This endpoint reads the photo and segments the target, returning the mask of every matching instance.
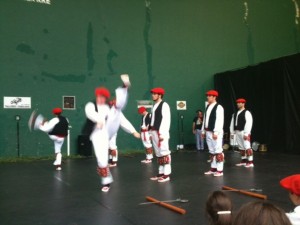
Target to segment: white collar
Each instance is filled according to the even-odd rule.
[[[298,206],[296,206],[294,210],[295,213],[300,213],[300,205]]]

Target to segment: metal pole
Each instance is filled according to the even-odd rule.
[[[17,154],[19,158],[20,156],[20,144],[19,129],[19,120],[17,120]]]

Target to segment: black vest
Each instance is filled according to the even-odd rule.
[[[69,124],[66,118],[62,116],[58,116],[59,121],[54,127],[51,132],[47,133],[50,135],[67,136],[68,134],[68,126]]]
[[[162,101],[161,101],[155,111],[154,114],[155,118],[154,116],[154,123],[152,127],[150,128],[154,130],[159,130],[160,128],[161,123],[162,119],[162,107],[164,102]]]
[[[216,114],[217,108],[219,104],[217,103],[213,108],[211,111],[210,116],[208,120],[208,127],[205,127],[205,129],[207,129],[209,131],[214,131],[215,127],[216,118]],[[209,104],[206,109],[205,115],[205,119],[206,121],[207,110],[209,106]],[[205,124],[205,121],[204,122]]]
[[[240,131],[244,130],[244,129],[246,122],[246,116],[245,118],[246,109],[242,111],[238,116],[237,126],[236,124],[237,112],[234,115],[234,130],[238,130]]]
[[[151,113],[148,113],[145,118],[145,125],[146,127],[151,124]],[[142,126],[144,121],[144,117],[142,117],[141,126]]]

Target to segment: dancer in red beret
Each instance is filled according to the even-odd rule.
[[[206,93],[207,99],[208,104],[203,118],[202,133],[203,138],[206,137],[206,141],[208,146],[209,151],[211,160],[211,169],[204,174],[208,175],[213,175],[217,177],[223,176],[224,157],[222,145],[223,145],[223,137],[224,115],[224,110],[221,105],[217,103],[218,92],[214,90],[211,90]]]
[[[237,108],[238,109],[232,116],[230,127],[231,138],[234,138],[234,134],[236,139],[241,156],[241,162],[235,165],[238,166],[244,166],[248,168],[253,167],[254,167],[253,160],[253,151],[251,147],[251,144],[250,139],[253,122],[252,114],[245,108],[246,100],[242,98],[240,98],[236,100]]]
[[[153,102],[154,100],[154,105],[152,109],[152,114],[150,126],[151,128],[150,135],[151,133],[152,142],[156,155],[158,159],[159,168],[158,170],[158,174],[150,179],[155,181],[162,182],[166,182],[170,180],[171,168],[171,152],[169,148],[169,139],[170,137],[169,132],[171,120],[170,106],[167,103],[163,101],[163,97],[165,93],[164,89],[159,87],[151,89],[152,96]]]
[[[296,206],[293,212],[288,213],[286,214],[288,218],[289,218],[292,225],[299,225],[300,223],[300,174],[296,174],[296,175],[289,176],[285,178],[280,181],[280,185],[289,192],[289,195],[290,199],[295,206]]]
[[[61,115],[63,111],[62,110],[61,108],[55,108],[51,111],[56,117],[48,121],[43,122],[39,127],[40,130],[45,132],[48,133],[50,139],[54,141],[54,145],[55,149],[56,159],[53,164],[55,166],[56,170],[60,170],[62,169],[61,165],[62,159],[61,149],[64,142],[65,137],[68,135],[68,126],[69,124],[67,119]]]
[[[144,146],[146,150],[146,159],[142,160],[141,163],[143,163],[147,164],[152,162],[153,156],[153,152],[152,145],[149,132],[149,129],[151,121],[151,113],[148,113],[147,109],[143,106],[138,108],[138,112],[141,116],[142,114],[141,131],[141,139]]]
[[[116,103],[111,108],[108,104],[108,99],[110,98],[110,94],[109,90],[104,87],[100,87],[95,89],[96,103],[90,102],[86,104],[85,109],[86,116],[90,122],[88,123],[90,128],[87,129],[91,139],[97,161],[97,172],[101,178],[102,188],[102,192],[108,192],[110,189],[110,184],[114,181],[112,176],[108,165],[109,149],[109,141],[117,132],[119,128],[121,122],[121,118],[122,110],[125,106],[127,102],[127,90],[130,85],[129,76],[126,74],[122,74],[121,78],[123,82],[123,87],[116,88]]]

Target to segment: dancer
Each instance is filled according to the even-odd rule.
[[[206,137],[206,142],[208,146],[209,151],[211,160],[211,169],[204,174],[208,175],[212,174],[217,177],[223,176],[224,157],[222,145],[223,139],[224,112],[223,107],[217,103],[218,92],[214,90],[211,90],[206,93],[208,105],[205,112],[203,121],[202,130],[202,138]]]
[[[67,119],[61,115],[63,111],[62,110],[61,108],[55,108],[51,111],[55,116],[56,117],[50,120],[51,121],[46,121],[41,124],[40,123],[39,129],[44,132],[48,133],[50,139],[54,141],[54,143],[56,159],[53,164],[58,171],[62,170],[61,164],[62,160],[62,158],[61,149],[64,142],[65,137],[68,135],[68,128],[69,124]]]
[[[108,165],[108,157],[109,141],[116,133],[119,128],[120,124],[121,116],[121,111],[126,104],[127,98],[127,89],[130,84],[128,75],[120,75],[124,85],[116,90],[116,105],[111,108],[108,106],[107,102],[110,97],[110,91],[104,87],[95,88],[96,103],[91,102],[87,103],[85,107],[85,111],[87,118],[91,121],[93,126],[92,133],[90,134],[90,138],[92,142],[97,160],[97,171],[100,177],[101,177],[102,189],[103,192],[108,192],[110,189],[110,185],[113,181],[113,178],[110,172]]]
[[[232,116],[230,127],[231,138],[233,139],[235,134],[238,146],[241,156],[241,162],[235,165],[238,166],[244,166],[248,168],[253,167],[254,167],[253,160],[253,151],[251,147],[250,136],[251,136],[251,132],[253,121],[252,114],[246,109],[245,108],[246,100],[242,98],[240,98],[236,100],[237,108],[238,109]]]
[[[119,151],[116,143],[117,139],[117,133],[110,139],[109,144],[109,167],[115,167],[117,166],[118,158]],[[129,121],[124,115],[123,113],[120,114],[121,118],[120,123],[120,127],[127,133],[132,134],[135,138],[139,139],[140,137],[140,135]]]
[[[143,116],[142,117],[141,127],[142,141],[143,145],[145,148],[146,155],[146,159],[142,160],[141,163],[143,163],[148,164],[152,162],[153,156],[153,152],[151,140],[149,132],[149,128],[151,121],[151,113],[148,113],[147,109],[144,107],[139,107],[138,109],[138,113]]]
[[[158,171],[158,175],[149,179],[160,182],[165,182],[170,180],[171,168],[171,152],[169,149],[169,140],[170,136],[169,133],[171,118],[170,108],[168,104],[162,100],[165,93],[164,88],[153,88],[151,91],[153,100],[155,104],[154,105],[152,111],[151,123],[150,124],[151,129],[150,133],[152,138],[152,142],[158,161],[159,166]]]

